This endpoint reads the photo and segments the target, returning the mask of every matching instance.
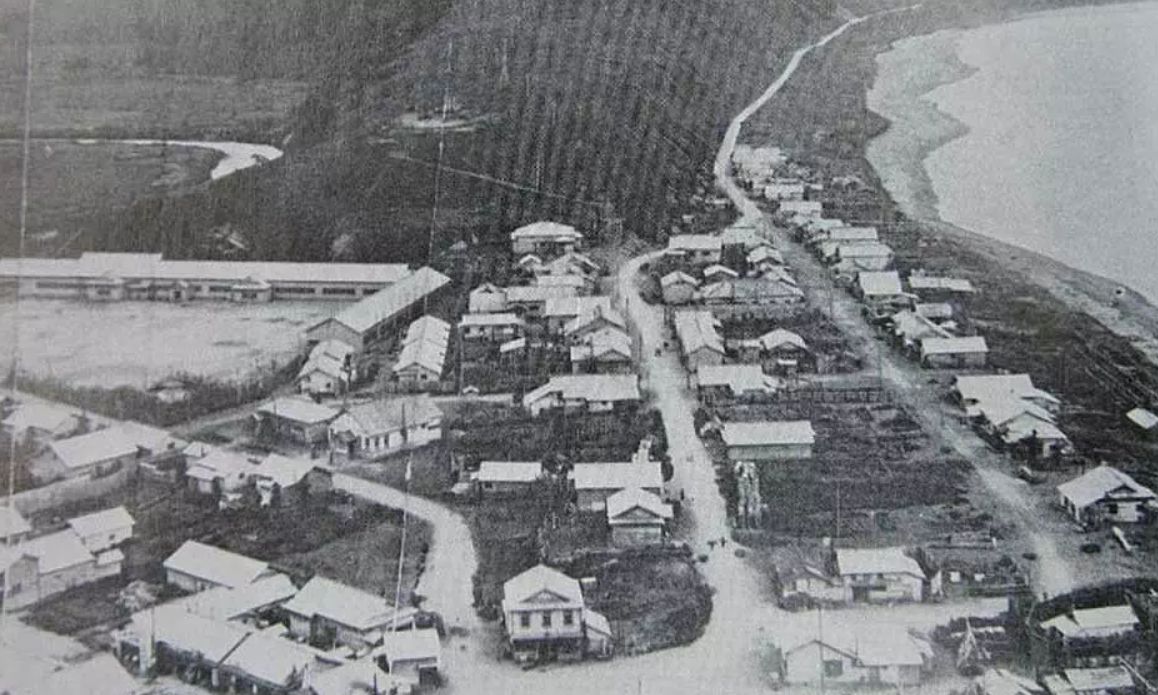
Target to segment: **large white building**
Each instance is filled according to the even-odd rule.
[[[409,276],[412,271],[404,264],[315,263],[234,261],[168,260],[155,253],[123,253],[85,252],[78,258],[0,258],[0,286],[17,288],[22,296],[58,298],[81,298],[99,301],[117,301],[131,299],[182,301],[197,299],[215,299],[239,302],[260,302],[282,299],[300,300],[311,299],[340,300],[368,296]]]

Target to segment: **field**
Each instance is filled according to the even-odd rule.
[[[56,378],[74,385],[112,387],[122,385],[144,387],[178,372],[230,380],[292,359],[303,346],[302,335],[304,328],[337,312],[345,304],[326,302],[278,302],[242,305],[207,300],[181,305],[156,302],[123,302],[102,304],[68,300],[24,299],[20,302],[21,369],[31,374]],[[11,300],[0,301],[0,354],[11,355],[14,339],[15,303]]]

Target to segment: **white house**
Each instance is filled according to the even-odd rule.
[[[484,496],[517,495],[527,494],[535,482],[546,478],[546,472],[541,462],[487,461],[482,461],[474,479],[480,493]]]
[[[787,217],[792,217],[798,215],[809,217],[821,217],[823,213],[823,204],[819,201],[793,200],[783,200],[779,202],[777,214]]]
[[[921,341],[921,365],[933,368],[978,368],[985,367],[988,361],[988,347],[984,338],[980,336],[966,336],[968,337],[926,338]]]
[[[523,405],[535,418],[545,411],[559,408],[569,411],[579,410],[593,413],[606,412],[638,404],[641,399],[637,374],[589,374],[585,375],[574,375],[554,376],[545,384],[527,393],[523,398]]]
[[[241,453],[212,447],[206,447],[202,456],[189,458],[186,473],[187,485],[193,490],[202,494],[212,494],[218,489],[227,501],[238,498],[241,490],[247,482],[255,464],[245,455]]]
[[[475,314],[484,313],[499,313],[506,312],[508,308],[506,290],[492,283],[483,283],[470,292],[468,301],[469,313]]]
[[[1101,523],[1134,523],[1147,519],[1147,510],[1153,506],[1158,498],[1155,492],[1139,483],[1129,475],[1109,465],[1103,464],[1057,487],[1060,502],[1066,513],[1079,523],[1095,525]]]
[[[329,437],[332,448],[339,453],[355,458],[373,458],[399,449],[404,446],[421,446],[440,439],[442,434],[442,412],[427,393],[410,396],[400,396],[351,405],[329,425]]]
[[[929,649],[927,645],[923,648],[905,632],[894,629],[862,630],[852,634],[832,630],[822,638],[816,637],[783,651],[781,676],[784,682],[796,685],[814,685],[822,682],[837,686],[843,685],[892,686],[896,687],[918,685],[926,668]]]
[[[607,499],[619,491],[630,489],[640,489],[657,496],[663,494],[663,476],[659,461],[637,460],[631,462],[591,463],[587,462],[575,463],[569,477],[575,491],[577,508],[583,512],[605,512]]]
[[[542,257],[550,257],[573,251],[581,247],[584,236],[571,226],[549,221],[539,221],[516,229],[510,235],[513,253],[517,256],[525,254],[536,254]]]
[[[459,327],[461,337],[464,341],[493,343],[497,344],[522,337],[525,330],[525,321],[513,312],[498,313],[464,314],[460,320]]]
[[[631,372],[633,368],[632,338],[619,329],[613,327],[599,330],[585,335],[578,344],[573,344],[570,348],[570,359],[573,373],[623,374]]]
[[[836,252],[833,266],[835,270],[851,275],[864,271],[884,271],[892,264],[894,253],[890,246],[877,242],[856,242],[852,243],[839,243]]]
[[[564,334],[568,342],[573,345],[583,342],[586,336],[605,329],[614,329],[625,334],[627,330],[627,322],[621,314],[613,309],[600,305],[595,305],[594,307],[588,308],[564,325]]]
[[[681,305],[691,302],[700,283],[696,278],[680,270],[673,270],[661,278],[660,283],[664,303],[670,305]]]
[[[82,415],[74,409],[47,403],[30,402],[19,405],[1,424],[10,432],[25,436],[30,435],[46,440],[70,435],[78,429]]]
[[[812,458],[812,449],[815,442],[815,432],[809,420],[789,421],[728,422],[724,424],[722,434],[729,460],[736,461],[754,461],[758,462]]]
[[[396,628],[406,628],[413,624],[415,609],[402,606],[397,613],[386,598],[319,576],[314,576],[281,608],[289,620],[289,633],[296,637],[306,639],[317,645],[343,645],[356,648],[372,646],[380,639],[385,631]]]
[[[721,365],[725,357],[725,349],[723,340],[719,333],[720,322],[709,310],[687,310],[676,312],[674,319],[675,332],[680,343],[683,359],[689,370],[694,371],[705,365]]]
[[[661,544],[664,540],[666,524],[673,516],[671,506],[654,493],[637,488],[622,489],[606,499],[606,515],[613,545],[624,547],[636,547]]]
[[[393,630],[383,633],[383,644],[372,652],[371,657],[385,663],[391,675],[414,678],[421,682],[435,683],[441,666],[441,646],[437,628],[413,628],[405,630]]]
[[[579,581],[544,565],[538,565],[506,581],[503,587],[502,613],[509,643],[518,661],[539,659],[552,655],[577,657],[589,653],[606,653],[610,634],[603,634],[603,630],[589,630],[587,626],[607,628],[607,619],[586,607]]]
[[[878,311],[886,311],[910,307],[913,302],[913,297],[905,292],[901,284],[899,274],[895,271],[866,271],[857,273],[857,280],[856,291],[859,298],[868,305]]]
[[[135,520],[122,505],[97,512],[69,519],[67,523],[89,552],[96,554],[118,546],[132,538]]]
[[[87,478],[98,478],[113,473],[137,462],[144,454],[133,439],[120,429],[114,426],[69,438],[51,441],[48,446],[64,477],[72,479]]]
[[[415,384],[438,381],[441,377],[449,344],[450,324],[432,316],[424,315],[411,324],[404,339],[402,349],[392,368],[394,376],[400,383]]]
[[[589,314],[599,308],[605,311],[612,311],[610,296],[595,296],[579,297],[572,296],[547,299],[542,311],[542,316],[547,332],[554,335],[564,334],[567,324],[582,315]]]
[[[696,384],[699,395],[706,400],[712,401],[721,399],[740,398],[764,395],[774,393],[779,387],[779,380],[764,373],[762,367],[757,364],[729,364],[725,365],[703,365],[696,370]]]
[[[957,375],[954,380],[954,393],[958,401],[966,411],[966,415],[973,416],[977,414],[977,407],[980,403],[996,401],[1012,397],[1027,401],[1056,415],[1061,405],[1061,401],[1048,392],[1038,388],[1034,385],[1029,373],[998,375]]]
[[[1126,420],[1139,432],[1148,437],[1153,437],[1155,433],[1158,433],[1158,415],[1144,408],[1138,407],[1126,412]]]
[[[196,592],[217,587],[237,588],[251,584],[257,580],[273,574],[267,563],[192,540],[188,540],[163,562],[167,582],[189,592]]]
[[[1132,633],[1141,629],[1141,623],[1132,605],[1126,603],[1090,608],[1077,608],[1060,614],[1041,623],[1041,627],[1046,630],[1056,629],[1065,639],[1081,639],[1102,638]]]
[[[87,583],[118,574],[122,571],[124,556],[119,549],[110,549],[97,554],[90,552],[72,528],[35,537],[13,546],[0,546],[0,580],[5,588],[4,610],[13,610],[34,603],[50,596]]]
[[[353,347],[339,340],[323,340],[313,347],[305,363],[297,375],[300,392],[315,395],[332,395],[348,389],[351,383],[358,379],[356,360],[356,352]]]
[[[836,549],[837,572],[845,588],[845,602],[922,601],[924,596],[925,575],[919,564],[900,547],[867,549]]]

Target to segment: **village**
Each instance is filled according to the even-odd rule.
[[[0,455],[9,490],[0,509],[0,631],[16,658],[0,662],[0,693],[379,695],[430,692],[702,692],[707,682],[728,692],[922,691],[979,695],[1151,695],[1158,662],[1158,495],[1149,462],[1158,451],[1158,404],[1131,391],[1108,406],[1082,386],[1098,374],[1053,374],[1015,355],[1010,343],[1038,337],[994,318],[1000,289],[907,238],[865,199],[859,182],[773,148],[734,144],[722,148],[717,192],[706,188],[659,248],[590,228],[544,219],[504,231],[503,244],[456,244],[419,266],[173,260],[154,253],[83,252],[77,259],[0,259],[0,285],[8,294],[73,307],[170,304],[193,316],[213,306],[290,312],[313,302],[324,318],[271,323],[301,349],[252,385],[222,385],[174,372],[112,402],[11,371],[0,404]],[[50,636],[68,643],[68,659],[37,653]],[[743,674],[757,688],[728,687]]]

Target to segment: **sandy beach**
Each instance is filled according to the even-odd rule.
[[[868,106],[891,123],[888,129],[870,143],[865,154],[900,209],[910,217],[964,241],[988,259],[1021,274],[1045,288],[1071,308],[1089,314],[1113,332],[1127,339],[1153,362],[1158,365],[1158,309],[1138,293],[1113,280],[1082,271],[1041,254],[982,235],[945,222],[937,210],[937,197],[924,164],[930,153],[969,132],[966,126],[940,110],[926,96],[936,88],[969,77],[974,70],[960,60],[956,49],[961,30],[948,30],[902,40],[876,57],[877,76],[868,94]]]

